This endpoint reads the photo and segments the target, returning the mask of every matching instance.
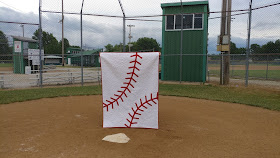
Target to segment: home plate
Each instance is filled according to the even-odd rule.
[[[102,140],[116,143],[126,143],[131,139],[128,137],[123,133],[119,133],[117,134],[109,135],[103,138]]]

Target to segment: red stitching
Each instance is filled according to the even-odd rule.
[[[139,107],[136,102],[135,104],[136,108],[136,110],[133,108],[131,108],[133,112],[133,114],[129,113],[128,113],[131,119],[130,121],[128,118],[126,119],[128,122],[128,124],[123,124],[128,128],[132,128],[130,127],[134,124],[137,124],[137,122],[133,122],[133,120],[138,119],[140,118],[136,117],[136,115],[140,115],[138,116],[142,115],[138,112],[140,111],[143,112],[145,112],[143,111],[149,107],[145,106],[145,104],[152,106],[153,105],[149,103],[152,102],[155,104],[158,104],[154,101],[157,100],[158,100],[158,92],[156,96],[156,97],[153,98],[152,94],[151,92],[151,97],[148,101],[147,96],[145,96],[145,102],[142,102],[142,99],[140,99],[140,103]],[[143,108],[144,108],[145,108],[144,110]]]
[[[106,100],[107,104],[105,103],[103,103],[103,108],[106,108],[107,112],[109,110],[109,106],[112,106],[112,110],[114,108],[113,106],[115,102],[116,102],[119,107],[119,101],[118,103],[119,98],[123,103],[123,94],[126,98],[127,96],[126,92],[127,90],[130,94],[131,92],[130,87],[133,88],[135,87],[132,84],[132,80],[135,84],[137,82],[135,78],[136,77],[140,77],[136,74],[135,70],[140,71],[140,70],[137,66],[137,64],[140,65],[142,64],[138,61],[138,58],[142,59],[142,58],[137,52],[129,57],[133,58],[135,59],[131,61],[128,63],[133,63],[133,66],[128,67],[129,70],[132,69],[131,72],[129,72],[126,74],[131,76],[125,78],[125,80],[129,80],[127,82],[123,82],[124,86],[119,87],[123,90],[118,90],[117,92],[121,94],[115,94],[113,95],[117,98],[110,97],[111,100]]]

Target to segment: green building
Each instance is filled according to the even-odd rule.
[[[94,49],[96,50],[91,50],[83,51],[83,66],[90,67],[100,67],[99,56],[99,52],[103,51],[101,50],[103,49]],[[75,53],[67,55],[67,64],[70,65],[81,66],[81,53],[79,52],[77,53]]]
[[[80,53],[80,50],[82,49],[78,48],[70,47],[66,49],[66,54],[76,54]]]
[[[33,63],[29,63],[28,56],[28,49],[38,49],[38,41],[33,39],[24,37],[16,36],[12,36],[13,38],[13,61],[14,73],[20,74],[24,74],[25,72],[25,66],[30,66],[30,64],[33,65],[31,64]]]
[[[181,7],[181,3],[164,3],[160,5],[163,11],[163,15],[162,30],[162,57],[161,79],[168,81],[180,81],[180,64],[181,32],[181,14],[183,11],[183,31],[182,72],[181,81],[200,82],[206,82],[207,50],[208,28],[208,16],[209,8],[208,1],[195,1],[193,2],[182,2],[183,7]]]

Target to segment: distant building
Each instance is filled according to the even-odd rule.
[[[61,56],[47,55],[49,56],[44,56],[44,64],[47,65],[61,65],[62,63],[62,57]]]
[[[103,49],[97,49],[93,50],[89,50],[81,52],[83,53],[83,66],[94,67],[100,67],[99,54],[102,50]],[[67,63],[68,65],[81,66],[81,55],[82,55],[79,51],[79,53],[75,53],[75,51],[71,51],[73,52],[72,54],[70,53],[67,57]]]
[[[75,54],[79,54],[81,49],[79,48],[70,47],[66,49],[66,54],[72,54],[70,55]]]
[[[13,40],[13,61],[14,73],[20,74],[24,74],[25,72],[25,67],[27,66],[31,66],[31,70],[38,70],[39,66],[37,63],[36,65],[30,61],[28,57],[28,49],[38,49],[38,40],[33,40],[35,39],[25,37],[17,36],[12,36]]]

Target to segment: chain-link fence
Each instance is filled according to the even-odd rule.
[[[93,83],[100,83],[100,74],[99,51],[115,51],[122,52],[125,45],[125,51],[162,51],[163,45],[163,29],[165,16],[161,7],[161,3],[180,3],[181,1],[166,0],[162,1],[112,1],[108,2],[78,1],[65,1],[62,6],[62,1],[42,0],[40,9],[41,21],[40,27],[39,16],[33,13],[23,13],[9,8],[1,7],[1,12],[9,12],[10,16],[1,16],[0,21],[1,38],[0,71],[0,88],[16,88],[38,86]],[[253,3],[251,43],[249,62],[249,84],[268,85],[273,87],[279,84],[279,76],[280,72],[279,65],[280,60],[279,23],[279,1],[273,0]],[[209,1],[208,21],[207,54],[200,54],[193,49],[189,55],[185,51],[180,57],[181,38],[179,29],[177,39],[168,41],[175,48],[171,54],[162,54],[161,59],[173,55],[174,61],[160,60],[164,62],[170,62],[178,76],[188,79],[192,78],[182,70],[194,71],[192,67],[206,61],[201,71],[206,71],[205,81],[212,83],[220,81],[221,69],[220,62],[222,56],[216,50],[217,38],[220,33],[221,2],[213,2]],[[240,2],[233,1],[232,12],[230,70],[230,83],[244,86],[246,69],[245,67],[246,57],[247,25],[249,2]],[[42,56],[41,65],[39,57],[40,52],[28,53],[29,49],[39,49],[40,35],[40,28],[42,28]],[[183,48],[201,41],[195,39],[196,34],[192,36],[193,40],[182,40]],[[156,40],[156,44],[151,40],[146,47],[139,44],[138,39],[145,37]],[[167,14],[175,17],[182,12],[175,10],[175,14]],[[21,47],[20,53],[15,51],[17,44]],[[195,11],[186,14],[186,18]],[[193,18],[199,20],[195,13]],[[182,34],[186,36],[185,29]],[[193,28],[192,32],[198,31]]]
[[[263,87],[271,87],[279,89],[280,87],[280,65],[279,54],[259,54],[255,55],[249,55],[249,85],[253,85]],[[241,55],[235,54],[237,55],[230,55],[230,68],[229,66],[230,72],[229,76],[230,78],[230,84],[233,85],[242,86],[245,84],[246,74],[246,55]],[[222,55],[208,55],[208,68],[207,81],[211,83],[220,83],[221,65],[221,61]]]

